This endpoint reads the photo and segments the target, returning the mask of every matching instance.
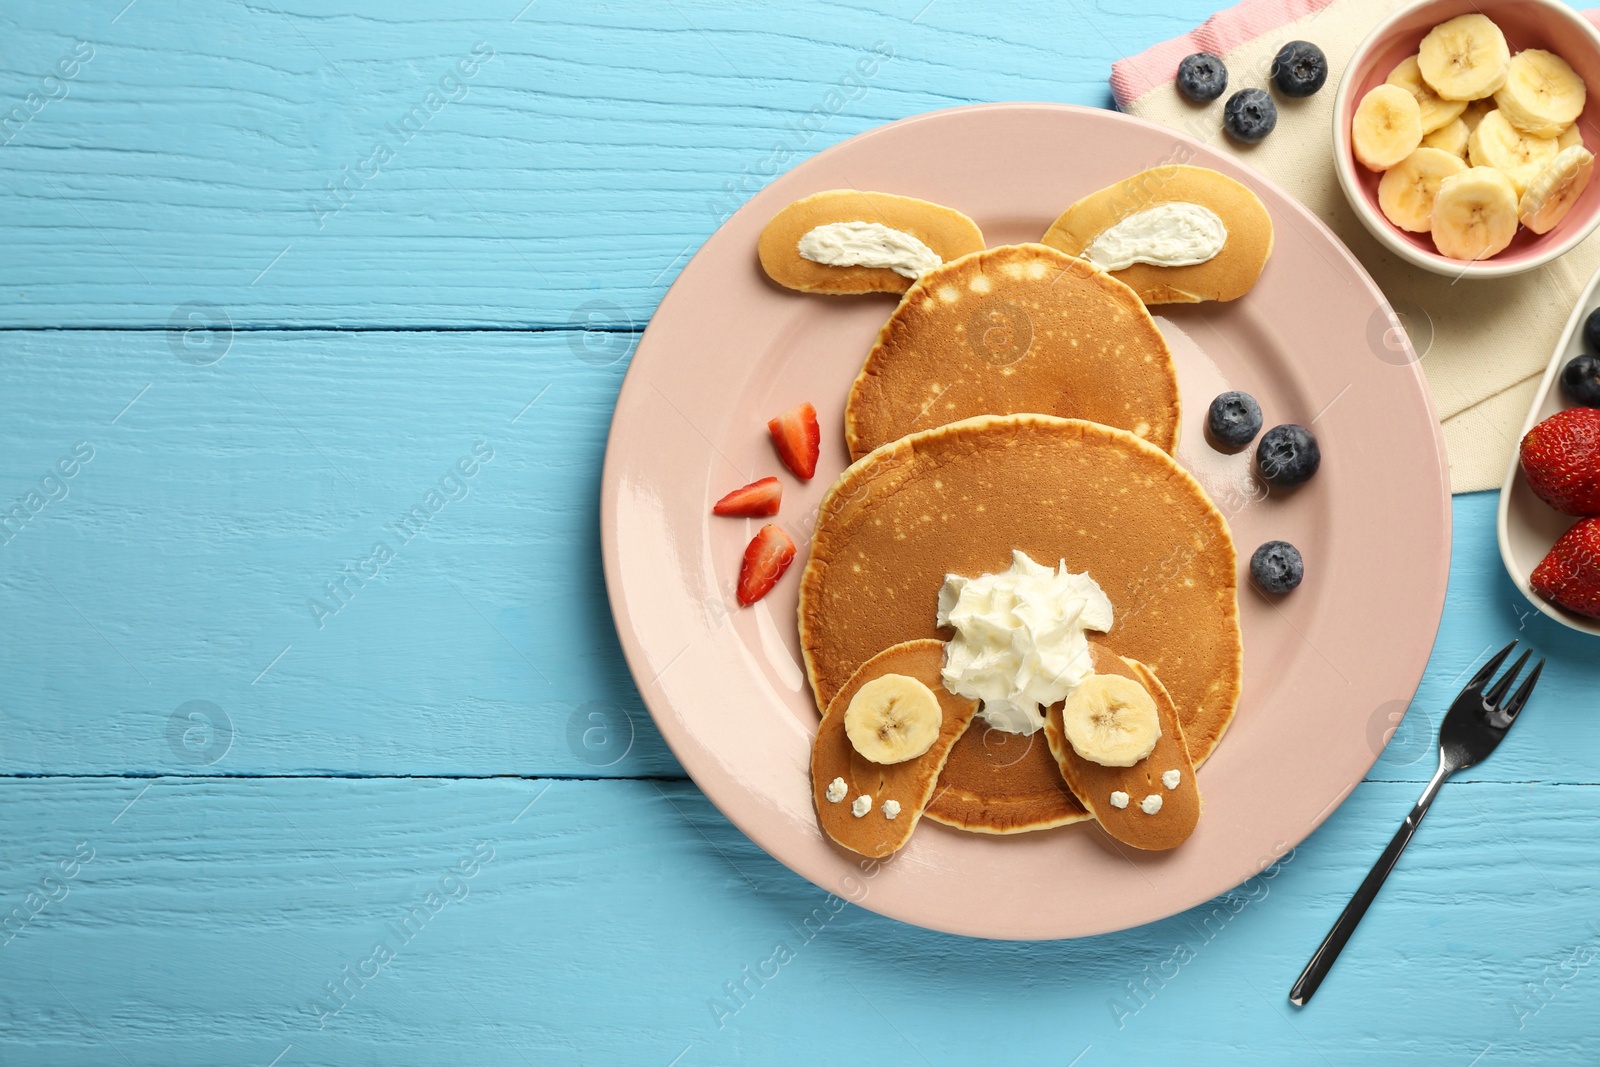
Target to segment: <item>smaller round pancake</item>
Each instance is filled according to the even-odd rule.
[[[1112,838],[1142,850],[1163,850],[1176,847],[1191,835],[1202,809],[1195,773],[1172,698],[1157,677],[1142,663],[1120,657],[1098,642],[1091,642],[1091,657],[1096,674],[1115,674],[1135,680],[1154,698],[1162,732],[1151,753],[1131,767],[1107,767],[1081,757],[1064,735],[1062,703],[1048,709],[1044,734],[1062,775],[1076,796]],[[1151,794],[1161,797],[1161,808],[1153,814],[1144,812],[1140,803]],[[1109,802],[1113,790],[1127,794],[1127,803],[1120,809]],[[1161,778],[1168,771],[1178,771],[1179,782],[1169,789]]]
[[[996,730],[980,718],[971,725],[956,744],[939,777],[938,789],[926,812],[929,819],[967,831],[1003,835],[1044,829],[1085,820],[1091,817],[1064,780],[1042,730],[1029,736]]]
[[[1176,444],[1180,419],[1178,381],[1170,350],[1143,303],[1130,288],[1086,261],[1038,244],[1002,246],[981,251],[927,272],[911,287],[882,329],[851,389],[845,413],[846,438],[853,460],[908,434],[976,416],[1034,413],[1093,421],[1129,431],[1169,453]]]
[[[1137,262],[1111,274],[1131,287],[1146,304],[1228,301],[1242,296],[1256,283],[1273,246],[1273,226],[1266,207],[1250,188],[1212,169],[1187,165],[1170,165],[1149,169],[1077,201],[1057,218],[1041,241],[1072,256],[1081,256],[1099,234],[1130,216],[1164,203],[1196,203],[1220,217],[1228,233],[1221,252],[1203,263],[1180,266],[1161,266]]]
[[[943,642],[929,639],[906,642],[886,649],[863,664],[835,696],[821,722],[814,741],[812,767],[814,800],[821,828],[835,842],[863,856],[882,858],[905,846],[925,810],[946,760],[976,713],[979,702],[951,694],[942,683]],[[941,729],[930,748],[920,756],[895,764],[879,764],[866,759],[853,747],[844,727],[845,712],[858,691],[868,682],[888,674],[899,674],[919,680],[934,693],[942,713]],[[848,790],[842,800],[829,801],[826,790],[836,778],[843,778]],[[871,798],[869,811],[857,818],[851,804],[864,795]],[[882,805],[890,799],[901,804],[894,819],[887,818]]]
[[[758,239],[758,256],[767,275],[778,284],[798,291],[834,295],[853,295],[877,292],[903,293],[913,284],[912,280],[886,267],[836,266],[812,261],[799,255],[798,246],[801,238],[818,226],[844,222],[876,223],[915,237],[946,262],[984,248],[984,238],[977,224],[959,211],[920,199],[892,194],[844,189],[816,193],[791,203],[770,220]]]

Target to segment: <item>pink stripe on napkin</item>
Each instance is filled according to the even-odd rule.
[[[1155,45],[1136,55],[1113,63],[1110,83],[1118,109],[1125,109],[1135,100],[1159,86],[1172,83],[1182,58],[1197,52],[1205,51],[1221,55],[1289,23],[1318,12],[1337,0],[1245,0],[1235,6],[1216,13],[1194,30]],[[1582,11],[1585,18],[1600,28],[1600,8]]]

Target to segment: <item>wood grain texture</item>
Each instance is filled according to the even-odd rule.
[[[1587,1062],[1599,1044],[1595,850],[1600,837],[1600,665],[1592,647],[1522,604],[1493,551],[1491,496],[1458,497],[1449,605],[1414,711],[1363,784],[1279,869],[1196,911],[1120,935],[1045,945],[969,941],[909,928],[827,896],[766,857],[687,784],[636,697],[606,609],[595,532],[598,475],[611,406],[638,332],[693,249],[773,174],[865,128],[934,108],[1012,98],[1106,105],[1109,62],[1199,23],[1217,0],[1140,5],[1026,0],[997,13],[956,0],[763,6],[696,0],[451,9],[412,0],[341,12],[306,1],[184,5],[11,2],[0,15],[0,517],[21,505],[0,543],[0,1064],[680,1063],[839,1061],[865,1050],[889,1062],[1103,1062],[1465,1064]],[[1311,1010],[1291,1013],[1284,991],[1427,777],[1430,726],[1476,660],[1516,635],[1553,658],[1528,717],[1491,761],[1449,786]],[[372,549],[416,505],[425,513],[380,562]],[[1372,710],[1374,748],[1400,706]]]
[[[1159,14],[1026,0],[998,19],[954,0],[879,0],[759,10],[715,0],[595,5],[509,0],[451,12],[414,0],[337,13],[308,0],[178,8],[143,0],[112,21],[121,5],[18,0],[1,11],[0,102],[20,104],[80,41],[94,54],[27,122],[0,134],[0,241],[5,247],[0,325],[165,325],[180,306],[199,299],[221,306],[235,324],[563,326],[589,318],[584,305],[601,298],[606,321],[642,326],[683,263],[727,215],[779,171],[866,128],[931,109],[994,100],[1045,100],[1107,106],[1109,63],[1206,17],[1207,0],[1170,0]],[[468,78],[456,67],[480,43],[493,54]],[[429,107],[409,135],[401,123],[423,104]],[[880,41],[893,57],[873,65]]]
[[[1568,845],[1600,834],[1600,789],[1503,783],[1448,789],[1310,1011],[1289,1012],[1284,990],[1416,790],[1409,784],[1367,784],[1303,847],[1229,897],[1140,930],[1070,943],[989,943],[920,931],[828,897],[759,852],[685,784],[638,782],[211,780],[158,778],[152,781],[6,782],[0,810],[0,902],[15,908],[63,858],[93,851],[35,918],[0,947],[0,1006],[7,1063],[266,1063],[292,1045],[279,1064],[454,1063],[723,1063],[839,1060],[864,1047],[891,1063],[1068,1062],[1088,1046],[1082,1064],[1158,1057],[1197,1062],[1464,1064],[1490,1046],[1484,1062],[1580,1062],[1600,1038],[1593,1006],[1600,965],[1567,962],[1600,945],[1591,860]],[[346,969],[369,976],[334,999],[323,983],[346,981]],[[395,958],[368,964],[381,942]],[[1484,825],[1489,811],[1509,820],[1499,829]]]
[[[679,774],[627,677],[606,603],[596,534],[598,481],[607,423],[633,335],[595,356],[578,334],[242,332],[219,362],[199,367],[176,357],[164,332],[13,333],[0,354],[0,434],[9,463],[0,480],[0,511],[34,491],[46,502],[0,546],[0,601],[13,626],[0,655],[0,703],[6,715],[0,770],[13,773]],[[214,703],[233,725],[233,745],[224,753],[172,744],[172,716],[194,699]],[[69,480],[50,473],[82,442],[94,452]],[[616,741],[592,732],[591,713],[616,729]],[[378,543],[393,550],[392,560],[374,559]]]
[[[622,665],[606,604],[594,531],[605,428],[633,335],[533,334],[434,332],[236,332],[218,361],[199,367],[173,354],[183,341],[159,332],[12,332],[0,368],[15,388],[0,396],[0,434],[11,462],[0,480],[5,508],[38,491],[44,506],[12,524],[0,554],[0,593],[17,627],[0,654],[0,689],[8,727],[0,744],[0,772],[42,773],[679,775]],[[1432,772],[1428,736],[1470,667],[1513,636],[1526,635],[1552,657],[1529,727],[1514,732],[1500,756],[1468,774],[1486,780],[1600,781],[1600,766],[1571,754],[1600,750],[1600,720],[1593,714],[1600,664],[1576,636],[1530,610],[1501,570],[1493,538],[1493,495],[1458,497],[1452,579],[1441,636],[1411,717],[1374,775],[1420,782]],[[234,732],[229,748],[188,732],[190,700],[218,706]],[[396,523],[433,490],[445,501],[408,542]],[[73,477],[40,485],[82,443],[94,451]],[[1369,709],[1375,751],[1400,705]],[[378,542],[395,551],[392,561],[373,561]],[[473,448],[493,449],[493,460],[476,462]]]

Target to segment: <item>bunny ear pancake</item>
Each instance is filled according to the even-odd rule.
[[[888,236],[913,248],[919,245],[942,263],[984,248],[984,238],[976,222],[954,209],[918,199],[892,194],[844,189],[816,193],[789,204],[766,225],[758,240],[758,254],[764,270],[774,282],[797,291],[835,295],[853,295],[877,292],[904,293],[915,279],[889,267],[848,263],[835,265],[804,257],[800,250],[802,240],[821,227],[835,227],[839,224],[859,224],[855,229],[870,230],[879,237]]]
[[[1146,304],[1234,300],[1247,292],[1257,280],[1271,252],[1274,230],[1265,206],[1248,187],[1216,171],[1188,165],[1168,165],[1147,170],[1076,201],[1055,221],[1042,238],[1042,243],[1073,256],[1083,255],[1097,237],[1125,219],[1163,204],[1195,204],[1219,217],[1228,232],[1221,251],[1207,261],[1180,266],[1161,266],[1139,261],[1109,273],[1132,288]]]

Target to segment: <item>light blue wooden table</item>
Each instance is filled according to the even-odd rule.
[[[1071,943],[990,943],[931,934],[826,899],[741,837],[684,778],[638,701],[605,606],[596,535],[598,478],[610,409],[640,330],[687,257],[761,181],[775,140],[805,156],[871,126],[934,108],[990,100],[1106,103],[1109,62],[1199,22],[1213,0],[1114,5],[1032,1],[1000,13],[967,0],[824,4],[786,10],[698,0],[463,4],[394,0],[351,14],[305,0],[214,3],[10,1],[0,13],[0,510],[12,515],[0,542],[0,1062],[8,1064],[511,1064],[942,1063],[1501,1064],[1600,1060],[1600,655],[1529,611],[1499,569],[1489,495],[1457,499],[1450,603],[1416,707],[1363,786],[1281,866],[1209,905],[1140,930]],[[1538,700],[1498,755],[1449,788],[1315,1003],[1292,1011],[1286,988],[1432,770],[1425,730],[1472,663],[1514,635],[1552,657]],[[893,52],[869,80],[847,80],[873,47]]]

